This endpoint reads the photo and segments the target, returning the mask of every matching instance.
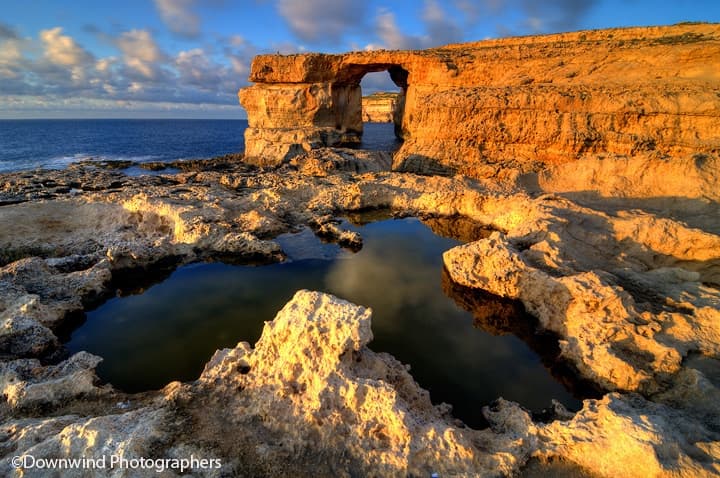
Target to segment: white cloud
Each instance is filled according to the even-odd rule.
[[[252,57],[260,51],[253,44],[239,36],[218,38],[218,45],[208,45],[204,48],[194,48],[171,55],[162,50],[150,31],[137,29],[123,32],[116,35],[104,34],[105,42],[118,48],[118,53],[111,56],[95,57],[59,27],[40,32],[33,38],[20,38],[7,28],[0,30],[0,105],[3,98],[13,98],[4,103],[11,109],[0,110],[2,117],[22,116],[21,110],[37,108],[40,115],[54,111],[49,107],[44,110],[38,99],[58,111],[84,106],[90,110],[121,102],[130,111],[142,103],[144,108],[152,109],[154,104],[163,104],[167,110],[169,105],[182,104],[183,110],[193,106],[210,111],[237,111],[239,116],[242,110],[237,101],[237,89],[246,84]]]
[[[239,58],[235,57],[229,57],[230,62],[234,73],[240,76],[245,76],[249,75],[249,64]]]
[[[396,23],[394,14],[390,11],[385,9],[381,9],[378,14],[376,20],[376,28],[377,34],[383,42],[383,47],[390,49],[415,49],[422,48],[422,40],[420,37],[407,35],[401,32]]]
[[[427,32],[427,36],[423,46],[425,47],[438,46],[445,44],[459,42],[463,40],[463,33],[461,28],[447,16],[445,12],[437,1],[433,0],[426,0],[422,16]]]
[[[131,93],[139,93],[143,91],[144,89],[142,83],[136,82],[132,82],[128,87],[128,91]]]
[[[181,51],[176,58],[175,63],[177,70],[180,75],[180,81],[184,84],[194,85],[204,89],[210,89],[218,85],[224,73],[225,68],[215,63],[211,63],[204,51],[198,48],[187,51]]]
[[[197,37],[200,32],[200,19],[191,9],[196,1],[192,0],[154,0],[156,6],[162,19],[171,31],[180,35],[191,37]]]
[[[231,46],[235,47],[239,47],[243,46],[247,43],[246,42],[245,38],[239,35],[231,35],[233,36],[229,37],[228,42]]]
[[[4,41],[0,42],[0,77],[5,78],[15,78],[19,76],[20,63],[22,58],[20,46],[20,41],[15,39],[9,39]]]
[[[117,46],[123,53],[123,58],[126,65],[148,79],[156,79],[159,75],[156,63],[163,59],[165,55],[161,53],[161,51],[148,31],[144,30],[131,30],[122,34],[117,40]]]
[[[18,40],[6,40],[0,44],[0,65],[7,64],[12,64],[16,62],[21,58],[21,54]]]
[[[92,59],[92,55],[81,47],[70,37],[62,34],[62,27],[55,27],[55,28],[41,31],[40,36],[45,48],[44,57],[54,64],[70,67],[82,65]]]
[[[308,42],[325,43],[339,42],[349,30],[360,28],[367,14],[366,2],[355,0],[279,0],[278,5],[279,13],[288,23],[292,31],[301,39]]]
[[[105,73],[110,72],[111,67],[117,62],[117,58],[113,57],[102,58],[97,60],[95,64],[95,68],[98,72]]]
[[[117,91],[115,86],[109,83],[106,83],[102,85],[103,90],[109,95],[111,96],[115,95]]]

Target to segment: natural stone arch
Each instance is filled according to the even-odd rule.
[[[402,125],[405,100],[411,81],[410,67],[391,52],[381,52],[380,54],[332,55],[311,54],[303,55],[268,55],[256,57],[250,77],[257,84],[239,91],[239,100],[248,113],[248,127],[245,133],[245,161],[261,165],[279,164],[301,153],[322,147],[359,143],[363,132],[361,80],[366,73],[388,71],[393,82],[400,87],[401,93],[394,120],[396,136],[402,139],[404,129]]]
[[[390,63],[372,63],[368,64],[347,64],[338,72],[336,80],[332,84],[332,107],[334,112],[336,128],[343,131],[347,128],[356,134],[359,142],[363,132],[362,111],[362,97],[361,80],[368,73],[387,71],[392,81],[400,88],[400,92],[393,118],[395,129],[395,135],[402,140],[402,118],[404,111],[405,98],[408,88],[409,73],[402,65]]]
[[[667,27],[588,31],[531,37],[511,38],[448,46],[422,51],[368,51],[340,54],[264,55],[254,58],[249,79],[254,85],[240,91],[240,100],[248,114],[245,160],[262,164],[277,164],[289,157],[314,148],[358,141],[361,130],[361,94],[358,82],[364,73],[387,69],[405,89],[401,131],[403,144],[393,157],[393,169],[431,174],[463,174],[476,177],[495,177],[500,166],[508,166],[520,172],[536,172],[543,168],[603,154],[631,156],[638,154],[677,155],[718,152],[720,124],[718,101],[720,77],[708,73],[707,59],[720,57],[720,28],[714,24],[682,25]]]

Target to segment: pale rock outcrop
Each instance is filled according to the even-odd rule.
[[[388,476],[425,475],[435,472],[443,475],[463,473],[504,474],[516,469],[533,446],[530,434],[534,427],[526,414],[511,404],[501,404],[495,412],[488,411],[488,419],[497,426],[497,438],[490,430],[476,431],[455,427],[444,409],[431,404],[428,393],[419,388],[403,365],[387,354],[375,354],[365,347],[372,338],[369,310],[318,292],[300,291],[265,327],[262,337],[253,350],[242,344],[237,348],[217,352],[199,379],[216,389],[241,387],[248,407],[242,412],[262,417],[266,426],[281,434],[285,442],[298,444],[315,441],[319,453],[330,457],[344,455],[364,474]],[[340,465],[337,470],[340,475],[353,474]],[[487,448],[481,454],[477,447],[480,442]]]
[[[719,353],[718,240],[716,176],[705,169],[717,161],[716,155],[681,156],[665,160],[646,155],[625,159],[582,160],[536,175],[496,168],[490,180],[424,176],[386,171],[354,173],[367,158],[347,150],[308,153],[307,159],[270,171],[255,171],[238,162],[215,170],[189,169],[174,176],[124,177],[122,187],[109,187],[119,179],[85,164],[73,170],[4,175],[0,185],[0,249],[5,253],[0,271],[0,313],[7,326],[3,349],[4,385],[20,406],[2,402],[2,473],[10,476],[9,458],[38,445],[37,452],[97,456],[103,446],[140,456],[172,457],[190,453],[223,459],[224,468],[214,475],[272,476],[430,473],[445,470],[461,475],[517,473],[527,460],[554,461],[604,476],[637,475],[640,464],[652,476],[718,475]],[[171,383],[163,391],[126,396],[110,389],[91,388],[93,360],[58,361],[54,334],[68,314],[114,290],[109,278],[119,270],[158,263],[181,264],[225,251],[230,257],[276,259],[280,249],[270,238],[307,224],[341,241],[345,232],[334,219],[341,213],[368,208],[392,208],[397,215],[458,215],[497,231],[491,234],[460,226],[471,242],[446,254],[447,275],[457,282],[517,298],[540,319],[541,326],[559,333],[564,357],[583,376],[616,393],[583,402],[583,409],[573,416],[559,410],[553,423],[536,423],[516,405],[502,400],[486,410],[489,430],[467,430],[442,407],[432,406],[401,363],[367,349],[369,311],[322,294],[302,292],[252,348],[246,344],[217,353],[198,383]],[[589,186],[573,187],[565,177],[570,170]],[[92,188],[66,189],[74,181],[92,181]],[[619,459],[614,469],[602,457],[602,450]],[[625,182],[606,176],[609,170],[626,177]],[[685,183],[663,180],[680,173]],[[29,397],[60,397],[46,402]],[[37,337],[37,348],[28,342],[27,337]],[[69,208],[78,214],[57,214]]]
[[[373,172],[390,171],[392,163],[392,157],[388,152],[380,151],[373,151],[351,150],[339,148],[329,148],[320,150],[313,150],[299,155],[291,159],[289,164],[298,168],[301,173],[305,175],[322,177],[339,172],[362,173]]]
[[[678,373],[683,356],[694,351],[717,357],[718,348],[711,344],[718,335],[717,321],[720,299],[717,289],[702,283],[718,283],[717,268],[720,261],[720,236],[685,226],[670,219],[653,219],[638,211],[614,217],[555,198],[542,197],[530,204],[539,209],[525,212],[526,222],[507,229],[507,234],[496,232],[488,238],[447,251],[443,258],[452,281],[506,297],[519,299],[543,326],[562,335],[561,349],[582,374],[608,389],[635,390],[648,394],[658,391],[670,375]]]
[[[163,446],[172,424],[167,421],[164,411],[151,408],[143,408],[123,413],[118,410],[114,414],[96,417],[86,417],[70,415],[45,419],[41,421],[29,419],[14,420],[4,424],[1,435],[7,451],[12,449],[12,455],[39,458],[83,458],[97,461],[99,467],[89,463],[86,467],[66,467],[61,469],[49,467],[24,470],[12,466],[11,455],[0,460],[0,472],[9,477],[31,476],[36,477],[55,477],[61,471],[63,477],[76,478],[92,476],[120,478],[143,476],[175,477],[180,475],[179,470],[165,470],[165,466],[136,468],[116,464],[111,467],[111,457],[115,456],[127,460],[143,458],[155,459],[153,450]],[[160,458],[172,458],[170,454]],[[210,473],[203,476],[219,476]]]
[[[22,359],[0,364],[0,388],[8,406],[14,409],[30,408],[36,406],[47,408],[56,407],[69,400],[100,394],[104,391],[94,385],[97,380],[94,369],[103,359],[99,357],[85,352],[80,352],[57,365],[44,367],[35,359]]]
[[[426,476],[436,472],[441,476],[507,476],[518,472],[528,459],[560,460],[598,476],[719,476],[717,413],[703,417],[690,407],[654,403],[635,395],[608,394],[600,400],[586,400],[580,412],[546,424],[534,423],[522,408],[501,399],[483,410],[491,428],[476,431],[457,424],[444,405],[434,407],[404,366],[387,354],[376,354],[366,347],[372,338],[370,310],[319,292],[299,291],[267,326],[253,349],[245,342],[234,348],[217,351],[197,381],[189,384],[171,383],[162,392],[105,407],[105,414],[94,416],[63,415],[45,418],[17,418],[4,422],[1,469],[8,476],[24,476],[9,466],[12,455],[67,458],[99,458],[115,454],[127,458],[167,458],[195,456],[220,459],[222,467],[197,474],[204,476],[248,475],[291,476],[310,473],[317,476]],[[696,374],[704,384],[696,390],[717,408],[718,389]],[[137,476],[137,470],[115,469],[110,476]],[[61,388],[52,380],[45,386],[51,397]],[[33,476],[54,476],[55,470],[34,470]],[[179,476],[178,469],[167,469],[162,476]],[[67,476],[85,476],[81,470],[69,470]],[[73,371],[76,366],[63,364],[58,369]],[[88,362],[77,356],[68,362]]]
[[[712,477],[720,475],[720,436],[716,430],[681,410],[650,402],[636,396],[628,395],[608,394],[600,400],[586,401],[582,410],[567,422],[557,421],[539,428],[537,437],[544,444],[536,454],[546,459],[561,458],[574,463],[598,476],[616,476],[620,474],[628,478],[692,476],[697,477]]]
[[[54,418],[13,420],[3,425],[5,457],[0,460],[0,468],[9,476],[23,476],[21,471],[10,469],[11,455],[66,458],[99,458],[117,453],[125,458],[186,457],[193,451],[197,456],[220,458],[223,466],[202,476],[225,476],[229,473],[282,476],[311,473],[317,476],[384,476],[478,474],[497,477],[517,471],[536,447],[535,429],[529,415],[516,405],[502,400],[484,412],[493,428],[478,431],[455,425],[445,406],[432,406],[427,392],[419,388],[404,366],[387,354],[376,354],[365,346],[372,339],[370,310],[321,293],[300,290],[266,327],[254,349],[242,342],[236,348],[217,351],[195,384],[169,384],[163,393],[127,412],[113,406],[108,414],[92,418],[69,415]],[[137,476],[138,471],[115,469],[110,476]],[[54,476],[55,470],[33,470],[33,476]],[[57,388],[51,380],[46,388],[54,399]],[[67,476],[84,476],[82,470],[69,470]],[[164,476],[178,476],[178,470],[167,470]],[[84,357],[74,356],[73,362],[82,362]],[[197,429],[187,428],[188,423],[196,423]],[[77,388],[85,381],[75,380]]]

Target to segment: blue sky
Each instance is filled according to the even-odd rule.
[[[425,48],[449,43],[517,35],[624,26],[671,24],[684,21],[720,22],[720,1],[576,0],[425,0],[407,1],[365,0],[125,0],[121,2],[40,0],[4,0],[0,20],[0,118],[126,117],[149,118],[244,118],[244,112],[237,102],[237,89],[246,85],[251,58],[258,53],[315,51],[330,52],[380,48]],[[364,91],[393,88],[385,73],[365,76]]]

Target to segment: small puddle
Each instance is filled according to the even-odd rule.
[[[480,409],[498,397],[516,401],[536,413],[549,406],[553,397],[572,410],[580,409],[580,402],[569,390],[561,372],[553,369],[557,356],[556,339],[535,334],[534,322],[517,304],[458,287],[443,277],[442,252],[466,240],[477,238],[483,231],[471,222],[454,219],[430,219],[427,224],[416,218],[375,220],[366,216],[348,218],[356,223],[343,225],[361,233],[364,247],[356,254],[320,241],[309,229],[277,238],[290,259],[283,263],[259,266],[200,263],[177,268],[168,278],[135,295],[115,297],[85,316],[87,320],[74,332],[66,346],[72,352],[86,350],[105,358],[98,368],[99,376],[123,391],[134,392],[160,388],[172,380],[195,380],[216,349],[235,346],[239,341],[257,342],[265,321],[270,321],[298,289],[321,290],[373,309],[373,350],[387,352],[411,367],[412,376],[429,392],[434,403],[452,403],[455,415],[474,429],[485,425]],[[447,235],[453,230],[457,238],[437,236],[430,227]]]

